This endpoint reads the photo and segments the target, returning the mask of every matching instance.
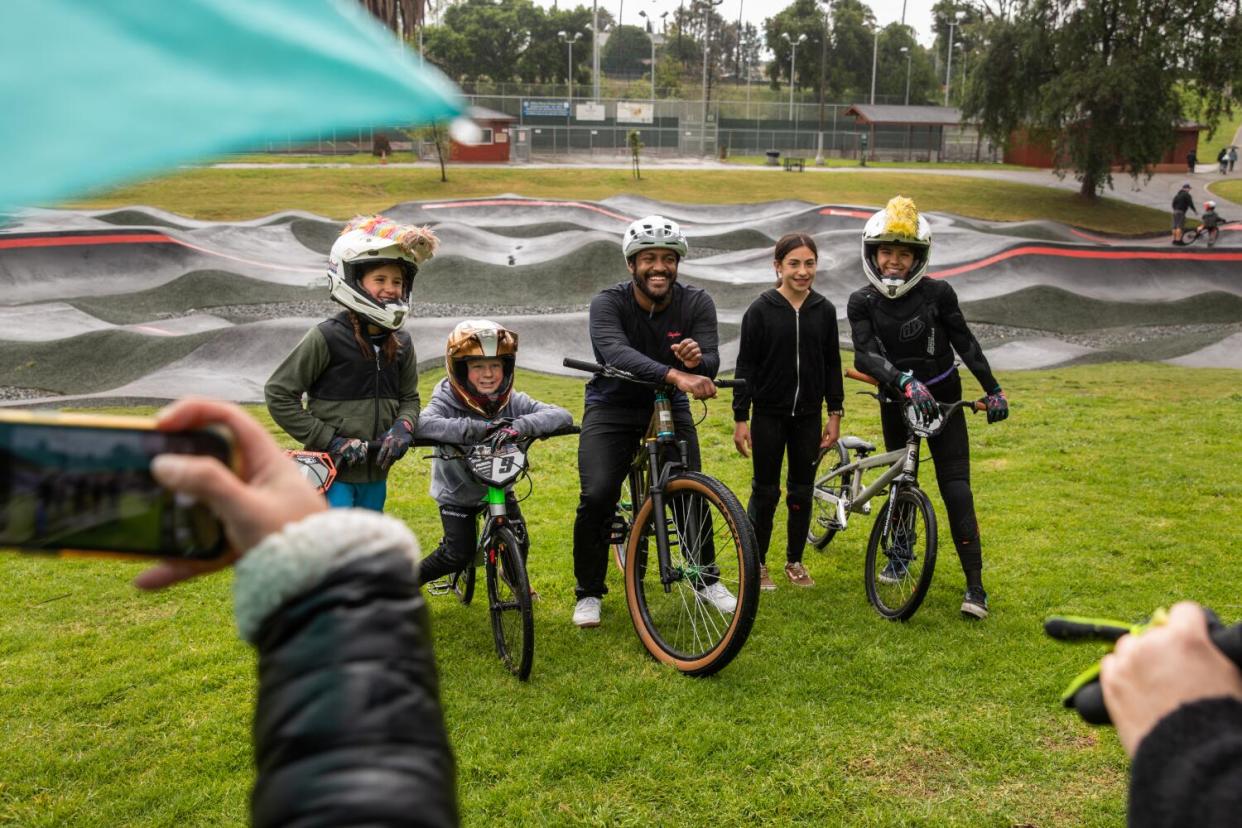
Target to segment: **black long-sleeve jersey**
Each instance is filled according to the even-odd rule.
[[[925,278],[903,296],[892,300],[883,297],[875,287],[868,285],[851,294],[846,308],[855,352],[854,367],[888,385],[895,385],[901,373],[909,371],[920,381],[927,382],[948,370],[953,364],[955,351],[986,393],[994,392],[999,385],[977,340],[970,331],[952,287],[944,281]]]

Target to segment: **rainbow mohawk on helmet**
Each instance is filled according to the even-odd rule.
[[[893,236],[913,239],[919,237],[919,214],[916,206],[912,199],[902,196],[894,196],[887,204],[885,208],[886,219],[884,228],[884,232]]]
[[[439,240],[431,229],[425,226],[402,225],[381,215],[357,216],[348,223],[342,231],[342,235],[355,230],[373,236],[391,240],[412,256],[420,266],[426,261],[433,257],[439,246]]]

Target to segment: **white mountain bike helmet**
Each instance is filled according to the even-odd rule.
[[[438,239],[429,228],[399,224],[380,215],[368,217],[357,217],[348,223],[331,248],[327,269],[332,299],[375,324],[389,330],[400,329],[409,311],[409,300],[412,283],[421,265],[433,256],[438,246]],[[392,262],[401,268],[405,276],[401,301],[380,304],[362,287],[361,280],[365,272],[373,266]]]
[[[688,245],[685,236],[676,222],[658,215],[652,215],[637,220],[630,224],[623,236],[622,243],[623,255],[627,262],[642,249],[668,249],[677,253],[679,257],[685,257],[688,252]]]
[[[518,341],[517,334],[490,320],[465,320],[456,325],[449,337],[446,346],[446,373],[451,389],[461,402],[484,417],[493,418],[506,406],[512,393]],[[501,384],[493,394],[483,394],[469,382],[468,371],[470,360],[497,358],[502,362],[503,378]]]
[[[1205,210],[1212,210],[1216,208],[1216,202],[1212,200],[1208,200],[1204,202],[1204,206]]]
[[[927,272],[932,237],[930,225],[919,213],[913,201],[907,197],[897,196],[890,200],[884,209],[874,214],[865,225],[862,241],[862,257],[864,270],[868,279],[886,299],[897,299],[913,288]],[[902,278],[885,277],[880,270],[876,257],[877,248],[887,244],[898,244],[906,246],[914,252],[915,260],[908,274]]]

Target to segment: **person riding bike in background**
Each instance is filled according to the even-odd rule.
[[[862,265],[869,284],[851,294],[847,308],[855,352],[854,368],[873,377],[903,399],[927,422],[939,416],[937,401],[949,403],[962,400],[962,388],[954,357],[955,350],[986,392],[989,424],[1008,417],[1008,402],[963,315],[954,290],[944,281],[926,279],[932,239],[931,227],[909,198],[897,196],[867,222],[862,239]],[[969,439],[964,415],[958,410],[937,435],[927,440],[934,460],[938,486],[947,509],[950,530],[966,579],[967,587],[961,609],[964,618],[982,619],[988,616],[988,602],[981,575],[982,563],[980,538],[970,483]],[[907,438],[902,404],[881,404],[881,421],[887,451],[902,447]]]
[[[734,393],[734,442],[741,456],[753,455],[752,493],[746,510],[754,528],[759,551],[761,590],[777,589],[767,570],[766,556],[773,529],[773,518],[780,496],[780,474],[783,454],[788,453],[787,498],[788,513],[785,575],[792,584],[809,588],[815,583],[801,561],[811,521],[812,487],[818,451],[836,445],[843,409],[843,388],[836,309],[830,301],[813,290],[818,253],[815,241],[808,235],[794,232],[779,239],[773,252],[778,286],[763,293],[749,306],[742,319],[736,377],[748,382]],[[826,401],[828,424],[823,423],[821,409]]]
[[[379,215],[352,219],[330,250],[328,264],[331,297],[346,309],[312,328],[276,369],[265,386],[265,397],[272,420],[308,449],[330,453],[340,473],[326,495],[331,506],[384,510],[388,469],[409,450],[418,421],[419,402],[417,361],[411,337],[401,329],[409,311],[410,288],[420,266],[432,257],[439,243],[430,229],[401,225]],[[375,458],[368,455],[367,441],[383,442]]]
[[[631,279],[600,291],[592,300],[589,312],[589,330],[595,361],[627,371],[642,380],[674,386],[670,396],[677,439],[686,441],[689,469],[701,470],[699,445],[686,394],[702,400],[716,396],[713,380],[719,368],[717,317],[714,303],[705,291],[677,284],[678,266],[689,247],[677,223],[655,214],[633,222],[622,236],[622,250]],[[581,627],[598,627],[608,562],[607,544],[621,487],[636,449],[643,438],[654,409],[653,389],[597,374],[586,385],[578,458],[581,492],[574,525],[573,552],[577,600],[572,622]],[[721,612],[733,612],[737,600],[717,581],[702,592]]]
[[[1201,222],[1208,235],[1207,242],[1208,246],[1214,246],[1219,236],[1220,227],[1226,222],[1216,211],[1216,202],[1211,200],[1204,201],[1204,211],[1201,217]]]
[[[490,438],[496,448],[510,440],[542,436],[572,425],[572,415],[561,407],[541,402],[514,390],[515,361],[518,349],[518,335],[489,320],[466,320],[457,325],[448,338],[445,357],[446,377],[439,383],[419,418],[418,437],[468,446]],[[420,564],[419,583],[425,584],[472,565],[476,547],[476,517],[485,507],[486,487],[477,481],[465,466],[466,459],[433,459],[430,493],[439,506],[444,535],[435,551]],[[511,491],[506,493],[509,521],[519,541],[524,545],[527,537],[521,511]]]

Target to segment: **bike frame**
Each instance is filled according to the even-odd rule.
[[[838,468],[816,480],[813,485],[813,498],[834,504],[841,531],[847,527],[849,513],[869,513],[868,502],[882,490],[895,483],[917,482],[917,471],[921,442],[921,438],[913,435],[904,448],[869,457],[860,458]],[[854,472],[860,473],[852,477],[848,496],[843,499],[825,490],[821,487],[827,482]],[[889,467],[880,477],[862,489],[861,471],[884,466]]]
[[[685,442],[676,440],[671,405],[667,391],[658,387],[655,392],[655,406],[645,439],[647,495],[652,501],[660,578],[666,594],[672,589],[671,585],[680,578],[672,568],[667,525],[665,515],[664,486],[673,475],[687,466],[686,459],[687,448]],[[663,465],[659,465],[659,447],[671,445],[677,446],[679,459],[666,461]],[[640,466],[643,449],[636,452],[635,466]],[[634,504],[634,515],[638,512],[641,504]]]

